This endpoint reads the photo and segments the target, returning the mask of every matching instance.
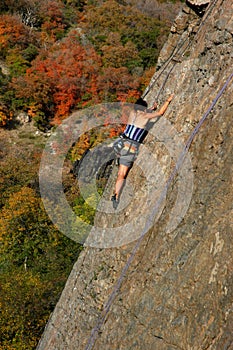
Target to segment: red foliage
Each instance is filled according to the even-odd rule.
[[[20,17],[19,17],[15,15],[1,15],[0,18],[0,50],[12,47],[15,45],[19,46],[25,46],[29,41],[29,30],[21,21]]]
[[[27,70],[26,77],[15,80],[15,86],[19,97],[24,97],[31,96],[32,100],[39,105],[42,102],[52,106],[50,113],[55,115],[53,122],[58,123],[63,118],[68,115],[75,106],[79,103],[82,105],[91,101],[98,102],[98,96],[97,79],[101,64],[99,56],[95,53],[94,49],[88,46],[82,46],[79,41],[79,37],[76,31],[73,31],[68,37],[58,44],[54,45],[46,57],[44,52],[39,55],[33,62],[31,68]],[[17,87],[17,83],[21,88]]]
[[[139,96],[138,87],[139,89],[139,84],[138,80],[131,75],[126,67],[122,67],[118,68],[109,67],[103,69],[103,75],[100,76],[98,82],[99,89],[102,95],[108,94],[112,95],[114,102],[114,100],[131,102],[134,98],[134,100]]]
[[[59,34],[64,32],[65,25],[63,22],[63,17],[64,5],[61,1],[55,0],[48,0],[50,1],[45,1],[41,3],[40,10],[41,17],[43,18],[43,23],[41,27],[42,31],[42,40],[45,41],[50,41],[54,42],[56,41]],[[45,36],[47,32],[48,36]]]

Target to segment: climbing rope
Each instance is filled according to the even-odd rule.
[[[142,96],[144,99],[154,86],[157,80],[158,80],[169,65],[172,61],[172,66],[168,71],[161,86],[155,99],[155,101],[158,101],[160,95],[163,90],[170,75],[177,63],[180,62],[185,53],[197,36],[199,34],[200,30],[204,24],[210,14],[218,1],[219,0],[212,0],[208,5],[204,15],[201,19],[199,25],[198,29],[193,38],[186,38],[183,42],[181,41],[182,37],[181,36],[175,48],[168,59],[164,64],[161,70],[155,80],[150,84],[149,85]],[[187,41],[188,41],[188,43],[184,48],[181,52],[181,50]]]
[[[188,39],[187,37],[182,43],[181,40],[183,38],[180,38],[175,49],[173,51],[168,59],[164,64],[155,80],[150,84],[149,84],[148,88],[147,88],[142,96],[143,100],[151,90],[156,82],[161,76],[169,65],[172,60],[173,60],[176,55],[176,58],[179,52],[182,48],[185,43]],[[174,61],[173,64],[174,65],[178,62]],[[158,97],[157,95],[156,100]],[[169,73],[170,75],[170,72]]]
[[[194,138],[199,131],[204,122],[209,114],[212,110],[224,92],[233,77],[233,73],[232,72],[221,89],[214,99],[213,101],[196,126],[190,135],[186,143],[170,176],[165,185],[160,197],[157,202],[151,213],[149,218],[145,225],[139,238],[137,242],[132,250],[130,255],[111,294],[110,295],[97,321],[96,326],[92,330],[90,337],[86,346],[85,350],[92,350],[96,340],[99,332],[101,328],[105,321],[111,306],[113,304],[114,300],[120,289],[127,272],[134,258],[136,253],[139,248],[144,237],[153,223],[158,210],[161,204],[165,198],[168,189],[173,181],[184,161],[186,155],[189,149]]]
[[[167,191],[179,170],[182,165],[186,155],[194,138],[209,114],[216,104],[217,102],[224,92],[233,76],[233,72],[228,78],[224,85],[215,98],[210,106],[197,125],[194,129],[187,141],[183,150],[170,176],[165,185],[160,197],[152,211],[150,217],[146,223],[144,228],[126,263],[116,284],[108,300],[104,306],[102,311],[97,321],[96,326],[92,330],[90,337],[86,346],[85,350],[92,350],[101,327],[105,321],[111,306],[114,300],[120,289],[127,272],[133,260],[136,253],[139,248],[144,237],[148,230],[154,222],[154,218],[161,204],[166,196]],[[182,43],[178,42],[178,48],[174,50],[162,69],[158,76],[156,80],[152,82],[147,89],[142,97],[144,98],[152,88],[156,82],[163,73],[175,56],[179,59],[173,62],[172,66],[169,70],[156,97],[157,101],[169,77],[177,62],[184,54],[191,43],[190,39],[188,43],[178,56],[177,55],[180,51],[188,39],[186,38]],[[215,0],[209,4],[205,13],[199,25],[199,28],[193,39],[193,41],[199,32],[201,27],[205,22],[218,0]]]

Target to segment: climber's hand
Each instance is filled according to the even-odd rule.
[[[169,96],[167,100],[167,102],[171,102],[175,95],[173,94]]]
[[[150,109],[152,110],[156,110],[158,106],[158,103],[156,101]]]

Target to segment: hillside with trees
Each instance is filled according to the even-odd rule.
[[[2,311],[0,326],[1,350],[26,350],[35,349],[44,327],[59,297],[69,273],[81,250],[82,246],[68,239],[55,228],[45,212],[40,197],[38,181],[38,172],[41,154],[46,141],[46,133],[57,126],[73,111],[91,106],[97,103],[122,101],[135,102],[147,85],[154,72],[159,52],[167,37],[172,13],[174,17],[178,6],[168,2],[169,12],[168,20],[160,19],[155,13],[151,15],[135,3],[123,1],[33,0],[2,0],[0,6],[0,163],[0,240],[0,266],[1,270],[0,285],[0,303]],[[69,202],[77,212],[81,211],[88,221],[95,215],[85,204],[76,187],[74,176],[69,170],[77,157],[76,147],[68,156],[66,165],[68,170],[64,175],[64,187]],[[89,148],[93,142],[90,135],[85,135],[80,142],[83,150]],[[17,117],[22,112],[31,121],[26,126],[18,126]]]
[[[90,1],[85,2],[52,0],[48,1],[20,0],[16,5],[6,0],[1,4],[0,31],[1,38],[0,47],[0,53],[1,61],[7,65],[9,72],[7,76],[2,73],[1,86],[1,125],[6,124],[16,112],[24,110],[34,120],[40,128],[45,128],[52,123],[58,123],[65,117],[74,110],[94,103],[114,101],[126,101],[133,102],[145,87],[153,73],[159,51],[168,33],[168,23],[142,13],[134,6],[112,0],[100,2]]]

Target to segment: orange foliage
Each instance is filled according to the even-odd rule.
[[[1,15],[0,18],[0,49],[3,49],[11,47],[14,45],[18,45],[25,44],[28,42],[28,37],[29,31],[27,27],[21,22],[20,17],[19,17],[15,15],[14,16],[10,15]]]
[[[32,118],[36,117],[37,113],[41,106],[42,105],[35,104],[37,103],[33,103],[28,106],[27,114]]]
[[[124,125],[117,126],[117,125],[113,127],[110,127],[109,132],[109,137],[112,138],[117,136],[122,132],[124,131],[125,127]]]
[[[11,120],[13,116],[13,113],[8,111],[6,107],[4,105],[0,104],[0,126],[3,126],[7,124],[7,122]]]
[[[58,38],[64,36],[64,29],[67,24],[64,3],[59,0],[42,0],[38,8],[41,25],[40,37],[44,46],[39,51],[38,56],[34,59],[24,75],[26,65],[21,56],[17,57],[17,64],[13,67],[16,71],[10,87],[14,89],[17,98],[23,99],[24,109],[28,109],[29,115],[42,123],[49,121],[53,124],[58,124],[75,109],[84,107],[102,102],[124,101],[134,103],[139,96],[146,79],[140,80],[140,69],[134,72],[133,67],[140,68],[141,60],[136,44],[132,42],[133,36],[123,40],[125,31],[131,28],[128,23],[128,14],[132,18],[130,13],[124,14],[124,6],[121,6],[114,1],[108,1],[100,7],[95,8],[99,18],[92,18],[93,24],[98,23],[101,57],[96,52],[94,48],[88,44],[88,36],[91,32],[86,33],[73,29],[61,40],[57,41]],[[19,40],[21,33],[26,30],[24,25],[20,21],[18,17],[13,26],[13,16],[1,16],[7,20],[0,22],[0,34],[2,29],[6,36],[3,42],[5,46],[9,35],[13,41]],[[101,31],[104,27],[106,21],[106,27],[102,36],[106,39],[101,39]],[[107,8],[111,10],[108,14],[104,12]],[[11,27],[15,28],[11,34]],[[123,15],[124,21],[120,23]]]
[[[138,58],[138,52],[136,46],[130,41],[128,41],[124,46],[121,42],[121,38],[120,33],[112,32],[108,34],[108,36],[106,44],[102,47],[103,57],[103,61],[106,66],[111,66],[115,68],[120,68],[118,67],[126,66],[128,62],[139,59]]]
[[[143,75],[140,80],[141,85],[144,90],[149,84],[155,72],[155,68],[153,67],[154,68],[150,68],[146,70],[145,71]]]
[[[45,52],[41,53],[32,63],[32,67],[27,70],[26,77],[19,78],[14,80],[14,86],[17,91],[17,97],[26,97],[31,96],[34,105],[38,105],[42,103],[47,104],[47,106],[52,105],[54,109],[49,112],[54,113],[55,117],[53,121],[56,124],[60,122],[62,118],[66,117],[70,112],[78,103],[85,104],[91,101],[98,101],[98,97],[97,76],[101,65],[101,61],[99,57],[95,52],[93,48],[86,46],[82,46],[79,41],[79,34],[74,30],[58,45],[54,44],[50,51],[45,56]]]
[[[128,101],[128,98],[131,99],[138,96],[139,92],[138,91],[139,84],[138,80],[129,73],[126,67],[115,68],[109,67],[103,70],[103,75],[99,77],[99,83],[98,85],[102,95],[109,94],[113,96],[113,101],[117,99],[119,101]]]
[[[63,32],[65,28],[65,24],[63,22],[63,17],[64,5],[61,1],[53,0],[48,0],[50,1],[42,2],[40,9],[40,12],[44,14],[44,22],[41,27],[42,31],[42,40],[48,42],[54,42],[57,40],[57,36],[58,34]],[[45,34],[47,33],[48,35]]]
[[[40,206],[40,199],[36,196],[35,191],[27,187],[23,187],[19,192],[16,192],[11,195],[8,202],[8,205],[2,209],[0,220],[0,241],[2,241],[3,249],[6,249],[12,245],[14,240],[20,243],[20,236],[22,232],[28,235],[30,226],[31,225],[30,220],[33,215],[35,220],[37,216],[38,206]]]
[[[22,215],[23,214],[28,214],[35,210],[35,203],[39,202],[38,198],[35,193],[36,192],[32,189],[27,187],[24,187],[18,192],[13,193],[8,202],[9,206],[8,209],[10,209],[9,211],[13,217]]]

